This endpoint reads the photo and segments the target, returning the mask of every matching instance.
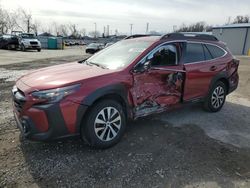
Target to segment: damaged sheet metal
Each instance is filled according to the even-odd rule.
[[[174,105],[180,102],[182,94],[183,83],[184,79],[184,74],[186,73],[180,72],[162,73],[162,71],[150,71],[152,72],[143,73],[139,75],[134,75],[134,86],[132,90],[132,94],[135,105],[134,114],[135,118],[145,116],[150,114],[164,111],[172,105]]]

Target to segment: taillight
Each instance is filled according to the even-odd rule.
[[[237,68],[239,65],[240,61],[237,59],[233,59],[232,64],[232,65],[230,66],[235,67]]]

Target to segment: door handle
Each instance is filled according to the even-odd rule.
[[[210,71],[214,71],[218,68],[215,66],[211,66],[210,69]]]

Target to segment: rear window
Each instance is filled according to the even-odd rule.
[[[204,44],[204,52],[206,60],[210,60],[214,58],[213,57],[210,52]]]
[[[221,57],[225,55],[225,51],[218,47],[213,45],[205,44],[207,45],[205,45],[210,52],[213,58],[217,58]]]
[[[205,58],[202,44],[196,43],[187,43],[186,55],[186,59],[185,63],[189,63],[203,61],[205,60]]]

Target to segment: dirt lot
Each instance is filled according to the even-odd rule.
[[[35,51],[37,50],[30,50],[27,52],[18,51],[10,50],[0,50],[0,66],[2,65],[13,64],[32,61],[40,60],[44,60],[45,58],[50,59],[67,57],[71,56],[71,57],[75,56],[79,56],[80,54],[84,54],[85,48],[85,46],[73,46],[71,47],[66,47],[65,50],[50,50],[42,49],[42,51],[40,52]]]
[[[10,92],[15,79],[29,70],[73,60],[81,59],[83,55],[51,58],[44,60],[38,60],[31,62],[0,66],[0,176],[0,187],[115,187],[186,187],[220,187],[224,188],[241,187],[250,188],[250,58],[241,57],[240,74],[240,85],[237,91],[229,96],[225,105],[221,112],[214,114],[204,112],[200,105],[188,105],[181,109],[170,112],[144,118],[129,123],[125,136],[119,144],[114,147],[104,151],[91,149],[78,138],[50,143],[31,142],[20,138],[19,130],[15,126],[11,106],[11,96]]]

